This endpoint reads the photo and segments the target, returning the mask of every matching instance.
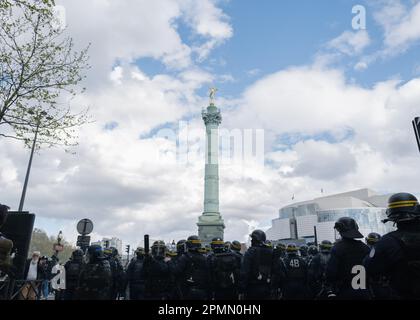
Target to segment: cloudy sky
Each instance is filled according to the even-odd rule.
[[[290,203],[294,194],[296,202],[320,196],[321,188],[328,194],[366,187],[382,193],[405,191],[420,195],[419,170],[420,160],[410,120],[420,114],[420,2],[416,0],[338,0],[282,0],[117,0],[62,0],[57,3],[65,8],[68,31],[80,48],[91,42],[89,70],[86,81],[87,92],[71,103],[76,110],[89,105],[93,122],[79,129],[79,146],[71,154],[59,149],[41,150],[34,159],[25,208],[37,214],[36,226],[53,235],[62,229],[67,240],[74,242],[76,238],[75,223],[82,218],[91,218],[95,225],[93,240],[106,236],[116,236],[133,245],[140,241],[144,233],[169,241],[196,233],[196,222],[203,209],[204,159],[198,156],[181,162],[176,156],[180,146],[174,140],[165,138],[162,132],[181,133],[180,122],[188,127],[188,147],[194,150],[200,149],[200,137],[204,134],[200,111],[208,104],[208,87],[215,86],[219,89],[216,102],[223,113],[223,130],[264,130],[264,162],[227,162],[220,166],[220,208],[226,224],[225,239],[244,241],[250,227],[267,227],[276,216],[279,208]],[[2,139],[0,143],[0,201],[16,209],[18,205],[29,153],[21,144]],[[366,28],[354,29],[352,8],[360,4],[366,11]]]

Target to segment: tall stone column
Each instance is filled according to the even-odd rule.
[[[202,117],[206,126],[206,152],[205,175],[204,198],[204,212],[199,218],[197,225],[198,227],[198,233],[200,238],[204,244],[209,244],[214,237],[223,237],[225,225],[219,211],[219,185],[218,164],[219,142],[219,126],[222,120],[220,110],[215,106],[213,101],[211,101],[209,106],[202,113]]]

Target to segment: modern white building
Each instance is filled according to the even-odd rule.
[[[365,236],[371,232],[376,232],[382,235],[394,230],[392,224],[385,224],[380,221],[386,218],[385,213],[388,199],[391,195],[379,195],[373,191],[368,189],[362,189],[318,198],[313,200],[295,203],[279,209],[279,217],[272,221],[272,227],[267,230],[267,238],[274,241],[277,240],[304,239],[308,242],[314,241],[316,231],[317,241],[328,240],[333,242],[340,237],[334,229],[334,225],[337,220],[342,217],[350,217],[355,219],[359,225],[360,231]]]
[[[122,240],[118,239],[120,238],[113,237],[111,238],[103,238],[102,240],[95,242],[92,243],[92,245],[99,245],[103,247],[104,248],[111,247],[115,247],[120,255],[124,254],[122,247]]]

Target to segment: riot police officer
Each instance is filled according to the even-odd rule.
[[[233,242],[232,240],[231,247],[230,245],[232,252],[239,254],[241,257],[242,255],[241,251],[242,247],[242,246],[240,242],[236,240],[234,240]]]
[[[286,246],[286,257],[279,260],[279,268],[280,272],[279,287],[281,288],[282,296],[284,300],[303,300],[308,298],[307,279],[307,264],[304,258],[298,255],[299,248],[294,244],[292,243]]]
[[[251,238],[251,246],[244,255],[242,262],[240,273],[240,286],[239,284],[240,299],[259,300],[266,300],[271,298],[272,290],[272,284],[271,282],[273,274],[272,275],[273,267],[273,249],[265,245],[266,235],[262,230],[254,230],[250,236]]]
[[[177,259],[187,252],[187,249],[186,240],[182,239],[184,240],[179,240],[176,245],[177,257],[173,259]]]
[[[418,200],[414,195],[407,193],[399,193],[390,197],[388,201],[387,218],[384,222],[392,222],[397,225],[397,230],[383,236],[375,245],[366,259],[364,263],[369,275],[374,276],[386,276],[389,280],[394,298],[409,299],[420,299],[420,208]]]
[[[316,255],[313,258],[308,266],[308,282],[311,293],[312,296],[317,299],[322,299],[327,298],[328,289],[326,282],[326,271],[328,263],[330,256],[331,250],[333,246],[331,242],[327,240],[323,240],[319,246],[320,252]]]
[[[306,260],[308,257],[308,250],[309,250],[308,246],[304,244],[299,247],[299,252],[301,257],[306,261]]]
[[[210,274],[207,261],[206,256],[200,253],[201,245],[201,240],[196,236],[190,236],[187,240],[187,252],[180,257],[173,263],[170,264],[175,277],[180,280],[178,281],[181,299],[192,300],[206,300],[210,298]]]
[[[77,249],[72,252],[71,258],[66,262],[64,266],[65,270],[65,278],[66,288],[64,292],[64,300],[75,300],[76,291],[78,284],[80,274],[82,269],[84,253],[81,249]]]
[[[368,278],[368,284],[371,295],[373,299],[378,300],[385,300],[392,299],[393,295],[392,290],[389,285],[389,280],[387,276],[378,274],[374,275],[375,274],[370,274]],[[365,239],[366,243],[370,249],[372,251],[381,238],[382,237],[378,233],[372,232]]]
[[[286,255],[286,245],[283,243],[278,243],[275,247],[273,252],[274,258],[275,262],[276,261],[281,258],[284,258]]]
[[[377,242],[381,239],[381,235],[377,234],[379,233],[371,232],[373,233],[369,233],[367,237],[365,239],[366,243],[369,247],[371,249],[375,246]]]
[[[151,255],[146,255],[143,266],[143,269],[145,281],[145,298],[149,300],[166,300],[170,299],[171,293],[171,277],[169,265],[165,259],[166,255],[167,247],[163,241],[155,241],[151,248]]]
[[[88,248],[87,255],[87,262],[83,264],[79,279],[79,285],[77,291],[76,299],[81,300],[109,300],[111,296],[112,274],[109,262],[104,258],[102,247],[98,245],[92,245]]]
[[[135,256],[130,262],[128,266],[126,271],[127,279],[129,290],[129,296],[130,300],[143,300],[144,298],[145,283],[143,271],[144,257],[145,253],[143,247],[138,247],[135,252]]]
[[[238,261],[238,262],[240,266],[242,262],[243,254],[241,252],[241,247],[242,249],[241,243],[238,241],[236,240],[231,243],[231,249],[232,253],[234,253]]]
[[[310,245],[307,251],[307,256],[305,260],[307,263],[307,265],[309,265],[314,257],[319,253],[318,248],[314,245]]]
[[[229,250],[227,250],[222,239],[220,238],[214,238],[211,242],[211,247],[213,252],[208,258],[208,262],[210,273],[210,283],[212,298],[216,300],[234,300],[238,298],[238,292],[237,288],[239,280],[240,262],[237,258],[236,254]]]
[[[125,294],[124,290],[125,286],[126,276],[121,262],[119,256],[118,250],[114,246],[109,248],[105,249],[105,256],[108,260],[110,264],[112,273],[112,277],[111,298],[112,300],[116,300],[120,296],[124,296]]]
[[[369,248],[362,242],[355,239],[360,239],[364,237],[359,231],[358,225],[354,219],[347,217],[343,217],[336,222],[334,227],[339,233],[342,239],[335,244],[332,249],[330,258],[328,262],[326,274],[327,282],[334,292],[338,299],[349,300],[355,299],[360,300],[369,299],[369,294],[367,290],[366,275],[363,266],[363,259],[369,252]],[[361,281],[352,281],[358,277]],[[359,282],[361,282],[356,286],[353,284]]]

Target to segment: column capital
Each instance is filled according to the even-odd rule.
[[[211,124],[220,125],[222,121],[222,118],[220,110],[213,105],[212,105],[207,108],[207,110],[202,110],[202,118],[204,121],[205,125]]]

